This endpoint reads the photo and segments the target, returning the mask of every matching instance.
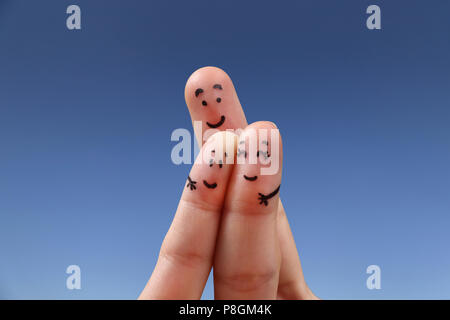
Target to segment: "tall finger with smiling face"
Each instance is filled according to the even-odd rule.
[[[204,67],[194,72],[189,78],[186,84],[185,91],[185,98],[193,123],[198,143],[204,141],[202,134],[204,134],[209,130],[216,130],[223,131],[229,129],[243,129],[248,125],[235,89],[230,77],[221,69],[214,67]],[[196,120],[201,126],[194,125]],[[205,134],[205,139],[209,136]]]
[[[216,299],[276,299],[280,266],[280,251],[277,230],[277,217],[281,179],[282,148],[278,130],[271,122],[257,122],[247,127],[239,137],[237,160],[230,178],[219,233],[214,264],[214,275],[215,295]]]
[[[161,247],[159,258],[150,279],[139,298],[144,299],[199,299],[202,293],[213,263],[214,249],[216,241],[221,214],[229,179],[233,166],[228,158],[234,157],[236,135],[228,132],[220,132],[211,137],[201,150],[184,185],[183,192],[174,219]]]

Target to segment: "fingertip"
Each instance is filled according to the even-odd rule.
[[[247,126],[250,127],[260,128],[273,129],[278,129],[277,125],[273,122],[269,121],[257,121]]]
[[[261,129],[272,130],[279,130],[277,126],[274,122],[268,121],[256,121],[247,126],[244,130],[244,131],[252,129],[257,130]]]
[[[195,134],[199,143],[203,142],[210,135],[210,131],[218,130],[222,131],[230,129],[237,130],[246,126],[247,122],[235,89],[231,79],[225,71],[219,68],[208,66],[196,70],[188,79],[185,88],[185,99],[194,127]]]
[[[192,96],[195,95],[195,90],[203,87],[205,83],[205,80],[217,80],[215,82],[226,81],[231,83],[231,79],[227,73],[223,69],[213,66],[206,66],[198,69],[191,74],[188,79],[185,86],[185,97],[186,103],[192,102]]]
[[[207,159],[213,151],[218,161],[222,161],[226,164],[234,164],[234,159],[236,152],[237,146],[237,142],[239,137],[236,133],[229,131],[219,131],[210,136],[204,145],[202,146],[201,153],[203,157],[203,160]]]
[[[249,138],[251,140],[259,141],[258,144],[266,144],[267,148],[271,150],[273,146],[272,154],[275,156],[279,156],[281,163],[282,157],[282,140],[281,136],[280,131],[275,123],[270,121],[257,121],[247,126],[241,133],[239,137],[239,143]]]

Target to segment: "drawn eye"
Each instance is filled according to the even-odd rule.
[[[221,98],[219,97],[215,100],[219,103],[221,102]]]
[[[268,151],[258,151],[257,156],[258,158],[260,154],[266,159],[268,159],[270,157],[270,153],[269,155]]]
[[[238,157],[243,154],[246,159],[247,157],[247,152],[244,150],[238,149],[237,157],[238,155]]]
[[[203,106],[207,106],[207,102],[204,100],[203,99],[202,104]]]

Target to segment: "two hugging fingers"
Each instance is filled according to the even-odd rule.
[[[194,72],[186,83],[185,98],[192,119],[197,140],[202,147],[188,176],[175,216],[163,242],[157,262],[150,279],[138,299],[200,299],[212,266],[214,273],[214,294],[216,299],[317,299],[305,282],[297,250],[284,209],[279,197],[282,174],[282,142],[277,128],[272,122],[258,122],[248,125],[231,79],[223,70],[213,67],[204,67]]]

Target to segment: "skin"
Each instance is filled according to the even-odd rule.
[[[158,261],[150,279],[139,298],[144,299],[199,299],[212,266],[214,265],[214,290],[216,299],[317,299],[305,282],[297,249],[285,212],[278,193],[267,201],[267,206],[259,203],[258,194],[270,195],[281,183],[282,146],[280,137],[279,144],[279,152],[270,155],[279,157],[280,168],[275,175],[259,175],[262,164],[237,163],[233,165],[226,162],[221,169],[216,165],[210,166],[206,161],[200,165],[198,157],[189,176],[197,182],[195,191],[185,187],[175,217],[162,245]],[[213,67],[204,67],[194,72],[186,82],[185,97],[192,121],[201,121],[201,127],[194,126],[196,137],[201,146],[205,137],[210,137],[201,150],[199,157],[211,146],[217,148],[219,142],[225,148],[225,140],[234,140],[233,155],[236,155],[236,146],[251,129],[276,129],[275,124],[268,122],[257,122],[248,126],[245,115],[230,77],[223,70]],[[226,121],[214,131],[223,131],[212,135],[204,134],[210,128],[207,123],[217,123],[224,116]],[[222,132],[228,129],[242,129],[239,137],[229,132]],[[204,186],[203,179],[210,184],[217,183],[217,187],[211,189]],[[244,175],[251,177],[258,176],[253,182],[245,179]],[[213,88],[217,84],[221,84],[222,90]],[[194,94],[200,87],[203,92]],[[244,146],[248,151],[248,142]]]
[[[224,164],[221,169],[218,165],[209,166],[208,157],[211,149],[217,149],[218,144],[224,144],[227,138],[233,140],[238,139],[233,133],[225,132],[219,132],[211,137],[201,150],[189,174],[190,179],[196,182],[196,189],[192,190],[188,187],[189,181],[185,181],[181,198],[173,220],[168,232],[162,244],[158,260],[150,279],[138,299],[200,299],[202,293],[210,272],[214,258],[215,246],[229,179],[234,165]],[[211,189],[204,186],[202,180],[217,183],[217,187]],[[202,155],[207,160],[203,160]]]
[[[235,129],[239,128],[243,129],[247,126],[247,122],[239,101],[236,91],[232,82],[226,73],[219,69],[207,67],[198,70],[191,75],[187,82],[185,89],[185,98],[192,121],[201,121],[201,132],[195,128],[196,137],[198,142],[205,142],[200,135],[211,129],[206,123],[215,124],[219,122],[222,116],[225,116],[225,122],[216,130],[224,131],[227,129]],[[200,88],[204,91],[197,96],[195,94],[196,90]],[[222,90],[212,88],[217,84],[221,84]],[[207,102],[207,107],[202,104],[203,100]],[[221,98],[221,103],[217,102],[217,98]],[[217,72],[219,70],[222,72]]]
[[[217,243],[214,264],[214,289],[216,299],[276,299],[281,263],[281,254],[277,234],[277,215],[279,202],[278,194],[268,202],[267,206],[261,206],[258,201],[258,192],[270,193],[281,184],[281,167],[275,175],[259,176],[256,181],[250,182],[243,178],[244,173],[253,172],[258,174],[261,164],[250,164],[248,160],[242,164],[236,164],[231,175],[225,201]],[[251,129],[273,129],[277,128],[270,122],[257,122],[247,127],[241,135],[245,136]],[[282,158],[281,149],[278,157]]]

